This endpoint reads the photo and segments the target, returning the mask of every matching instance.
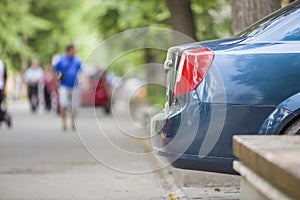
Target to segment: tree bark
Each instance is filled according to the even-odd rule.
[[[184,34],[190,37],[194,40],[196,40],[195,28],[194,21],[194,17],[191,9],[191,5],[190,0],[167,0],[167,6],[171,14],[171,16],[169,20],[170,25],[172,26],[174,30]],[[176,36],[175,39],[176,41]],[[180,41],[176,42],[177,43]]]
[[[232,0],[232,32],[234,35],[240,32],[255,22],[259,20],[278,9],[281,7],[281,0]]]

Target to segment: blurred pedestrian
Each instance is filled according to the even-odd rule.
[[[0,123],[4,121],[5,121],[8,127],[10,127],[12,126],[12,122],[10,114],[8,113],[5,105],[4,102],[6,94],[5,85],[6,87],[7,75],[7,70],[5,64],[1,59],[0,62]]]
[[[54,79],[53,83],[54,87],[54,93],[53,91],[54,98],[52,99],[53,101],[53,107],[54,105],[57,112],[58,116],[60,114],[59,97],[58,90],[59,82],[57,78],[56,79],[57,75],[57,73],[54,77],[53,75]],[[56,54],[54,56],[53,54],[52,61],[52,66],[55,66],[58,62],[60,59],[60,55]]]
[[[30,103],[32,112],[35,112],[37,109],[39,105],[39,86],[43,81],[44,73],[41,67],[39,67],[38,62],[37,60],[32,60],[31,65],[25,72],[24,76],[24,80],[27,85],[28,98]]]
[[[51,111],[52,105],[52,100],[54,89],[54,76],[52,72],[52,70],[50,70],[48,66],[45,68],[44,79],[43,77],[44,87],[44,94],[45,108],[47,111]]]
[[[5,69],[5,65],[3,61],[1,59],[0,61],[0,112],[2,112],[1,108],[2,102],[4,98],[5,94],[5,86],[7,78],[6,70]]]
[[[76,113],[79,106],[79,93],[77,81],[77,78],[81,70],[81,65],[82,63],[80,59],[75,55],[76,51],[75,46],[71,44],[66,47],[66,53],[60,56],[59,61],[54,66],[54,71],[56,72],[56,76],[59,77],[60,82],[58,90],[59,96],[60,114],[61,114],[63,130],[67,130],[67,111],[69,110],[71,113],[71,126],[74,131],[75,129],[75,120],[77,113]]]

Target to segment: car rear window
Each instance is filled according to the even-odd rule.
[[[237,37],[250,37],[255,40],[266,41],[283,41],[300,40],[300,3],[298,0],[297,2],[286,7],[270,15],[251,26],[244,31],[237,35]]]

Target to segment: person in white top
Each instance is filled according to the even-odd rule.
[[[41,67],[39,67],[37,60],[33,60],[30,67],[26,70],[24,76],[24,80],[27,85],[28,96],[31,106],[32,113],[33,112],[35,112],[38,107],[39,104],[38,91],[39,84],[42,83],[44,75],[44,72]]]

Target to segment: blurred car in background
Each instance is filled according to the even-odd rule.
[[[106,73],[100,70],[96,70],[96,71],[88,73],[85,73],[84,77],[85,76],[83,85],[85,85],[85,86],[81,88],[80,94],[81,100],[81,106],[88,106],[103,107],[105,111],[106,114],[110,113],[111,109],[110,85],[107,81],[106,77]]]
[[[174,47],[169,49],[165,65],[165,70],[167,74],[167,102],[164,110],[152,118],[152,144],[155,152],[174,166],[179,168],[236,174],[232,167],[232,162],[236,159],[232,152],[232,139],[235,134],[245,135],[254,134],[265,135],[300,135],[300,2],[296,2],[272,14],[256,23],[234,38],[196,43]]]

